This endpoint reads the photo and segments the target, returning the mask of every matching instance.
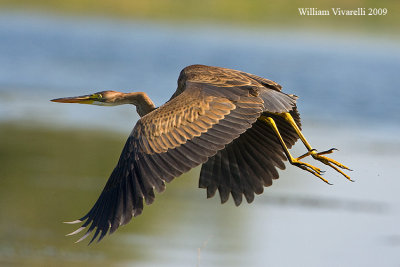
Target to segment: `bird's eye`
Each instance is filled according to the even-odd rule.
[[[98,99],[96,100],[101,99],[102,99],[102,94],[96,93],[94,95],[93,93],[90,97],[90,98],[94,99]]]

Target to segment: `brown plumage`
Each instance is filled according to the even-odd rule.
[[[79,241],[85,239],[92,231],[96,231],[91,242],[98,237],[100,241],[107,233],[112,233],[121,225],[128,223],[132,217],[141,214],[143,209],[143,199],[148,205],[154,201],[155,192],[162,192],[165,188],[165,183],[203,163],[198,187],[207,188],[207,197],[213,197],[218,189],[223,204],[231,194],[235,204],[240,205],[244,196],[248,203],[252,202],[255,194],[262,194],[264,186],[271,186],[273,179],[279,178],[276,168],[285,169],[284,161],[289,157],[290,162],[296,165],[296,159],[291,158],[270,125],[260,118],[268,117],[274,120],[285,144],[289,149],[299,137],[293,126],[279,114],[290,114],[299,128],[301,119],[296,108],[296,96],[283,93],[280,85],[270,80],[240,71],[223,68],[200,65],[192,65],[183,69],[178,80],[178,88],[169,101],[157,109],[145,93],[131,93],[127,94],[111,91],[107,91],[85,96],[51,100],[56,102],[100,104],[114,105],[131,103],[136,105],[141,119],[137,122],[124,147],[119,160],[96,203],[84,217],[71,223],[83,222],[82,227],[70,234],[75,234],[88,227],[87,233]],[[319,177],[318,168],[299,166]],[[309,154],[317,158],[310,149]]]

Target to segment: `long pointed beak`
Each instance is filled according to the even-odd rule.
[[[91,104],[95,101],[94,100],[91,96],[92,95],[85,95],[81,96],[71,97],[60,98],[49,100],[53,102],[66,103],[74,103],[87,104]]]

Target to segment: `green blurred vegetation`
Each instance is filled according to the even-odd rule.
[[[350,1],[340,0],[327,0],[323,1],[311,0],[286,0],[276,1],[254,0],[143,0],[54,0],[0,0],[0,6],[10,8],[44,10],[83,15],[100,15],[136,19],[172,21],[182,23],[187,21],[205,23],[214,23],[218,22],[239,25],[261,25],[303,27],[319,27],[337,29],[352,29],[366,31],[397,31],[399,24],[400,0],[354,0]],[[369,8],[388,8],[388,14],[384,16],[300,16],[298,10],[306,7],[322,9],[338,8],[345,9],[356,9],[360,7]]]

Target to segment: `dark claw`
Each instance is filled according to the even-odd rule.
[[[338,151],[340,150],[336,148],[332,148],[324,152],[328,152],[332,153],[334,151]]]
[[[339,151],[339,150],[335,148],[331,148],[331,149],[325,151],[319,152],[318,151],[317,155],[321,155],[330,154],[334,152],[332,151]]]

